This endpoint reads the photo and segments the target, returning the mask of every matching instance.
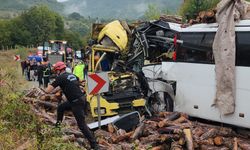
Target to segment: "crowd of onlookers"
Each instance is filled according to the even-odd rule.
[[[52,73],[51,71],[52,66],[46,58],[40,59],[39,60],[35,58],[27,58],[26,60],[21,62],[22,70],[22,74],[25,76],[26,80],[31,81],[37,81],[39,83],[39,87],[43,87],[42,86],[45,88],[47,87],[49,82],[50,82],[50,77]]]
[[[34,56],[34,58],[30,58],[28,57],[27,59],[21,62],[22,72],[23,76],[25,76],[26,80],[29,81],[37,81],[39,85],[39,87],[43,87],[46,88],[50,82],[50,81],[53,76],[53,72],[52,68],[53,68],[52,64],[47,60],[47,58],[36,59]],[[71,61],[67,61],[66,63],[66,67],[67,65],[66,72],[67,72],[75,74],[79,79],[81,81],[85,80],[85,78],[87,74],[88,66],[88,62],[86,61],[79,60],[75,60],[73,65]]]

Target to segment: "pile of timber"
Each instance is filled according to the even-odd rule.
[[[182,17],[175,15],[169,15],[163,14],[160,16],[160,20],[162,20],[166,22],[171,22],[181,24],[182,22]]]
[[[103,149],[129,149],[138,149],[142,150],[146,149],[159,150],[165,150],[169,149],[174,150],[185,150],[183,149],[191,150],[195,149],[208,150],[227,150],[231,149],[236,150],[245,150],[250,149],[250,142],[249,137],[237,134],[230,128],[226,127],[222,127],[196,122],[192,122],[188,120],[188,116],[182,113],[176,112],[161,112],[156,116],[150,119],[144,120],[134,131],[126,132],[120,129],[116,130],[116,128],[111,125],[108,126],[107,131],[99,131],[95,134],[99,137],[99,142]]]
[[[189,22],[189,24],[206,23],[215,23],[216,21],[216,11],[215,9],[213,10],[201,11],[196,18],[197,19],[191,19]]]
[[[143,119],[137,127],[129,132],[118,128],[110,124],[106,127],[95,131],[95,135],[97,138],[101,149],[106,150],[129,150],[133,149],[148,150],[148,149],[155,150],[186,150],[184,149],[191,150],[195,149],[208,150],[246,150],[250,149],[250,138],[249,134],[238,134],[231,128],[206,124],[195,121],[190,121],[186,114],[178,112],[162,112],[148,119]],[[57,92],[54,94],[45,94],[40,88],[34,88],[29,91],[24,99],[26,103],[30,104],[32,110],[39,117],[41,121],[49,125],[54,125],[56,121],[56,108],[59,100],[64,100],[62,94]],[[77,127],[76,122],[71,113],[66,113],[63,123],[64,130],[62,128],[63,135],[63,139],[68,142],[69,141],[74,143],[79,147],[88,145],[86,140]]]

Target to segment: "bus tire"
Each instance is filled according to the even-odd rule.
[[[154,93],[150,96],[148,104],[150,111],[152,114],[156,114],[160,112],[168,111],[169,112],[173,112],[174,108],[174,102],[170,95],[166,92],[163,92],[159,91]]]

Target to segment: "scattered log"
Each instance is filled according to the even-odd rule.
[[[178,144],[179,143],[175,141],[171,143],[171,150],[183,150],[182,146]]]
[[[197,127],[193,130],[192,131],[192,132],[194,139],[199,139],[199,138],[203,133],[204,135],[204,129],[203,131],[202,127]]]
[[[209,145],[213,146],[214,144],[213,138],[207,138],[209,139],[202,140],[198,140],[195,142],[199,145]]]
[[[108,124],[108,132],[113,133],[115,132],[115,129],[113,125],[112,124]]]
[[[98,141],[98,143],[104,146],[111,147],[113,146],[109,143],[109,142],[102,138],[101,137]]]
[[[238,143],[237,138],[234,138],[234,145],[233,150],[238,150]]]
[[[41,106],[51,109],[56,109],[57,107],[57,105],[50,102],[42,101],[38,100],[35,102],[39,105],[43,105]]]
[[[200,140],[204,140],[209,138],[214,137],[217,135],[217,130],[213,128],[211,129],[207,132],[203,134],[202,135],[200,138]]]
[[[164,147],[165,146],[160,145],[158,146],[156,146],[151,149],[152,150],[165,150]]]
[[[158,126],[158,122],[149,120],[144,121],[145,124],[147,124],[152,128],[157,128]]]
[[[111,138],[113,143],[117,143],[121,141],[123,141],[129,139],[132,134],[133,136],[134,131],[130,131],[132,132],[125,133],[124,135],[112,136]]]
[[[155,143],[159,142],[159,143],[169,140],[177,140],[181,137],[179,135],[175,134],[153,134],[155,135],[150,135],[146,137],[141,137],[140,139],[140,143],[143,144],[151,143]]]
[[[134,145],[126,142],[120,142],[119,145],[121,146],[122,150],[129,150],[134,149]]]
[[[108,140],[110,140],[111,142],[112,133],[99,129],[95,131],[95,136],[98,138],[102,138]]]
[[[220,147],[208,145],[201,145],[200,149],[203,150],[229,150],[229,148],[225,147]]]
[[[218,146],[221,146],[223,143],[223,137],[219,136],[216,136],[214,139],[214,144]]]
[[[160,19],[165,21],[168,22],[178,23],[181,24],[182,22],[182,18],[180,16],[172,15],[166,15],[164,14],[160,16]]]
[[[239,139],[238,142],[239,147],[243,150],[249,150],[250,148],[250,141],[243,140]]]
[[[178,144],[182,146],[185,145],[186,141],[185,142],[185,138],[181,137],[178,141]]]
[[[174,119],[174,123],[178,124],[188,121],[186,120],[188,119],[183,116],[181,116],[181,117],[175,120]]]
[[[193,150],[194,149],[193,140],[192,136],[191,129],[184,129],[183,131],[185,136],[186,144],[186,146],[188,150]]]
[[[162,118],[165,118],[170,115],[174,113],[172,112],[159,112],[158,116]]]
[[[134,140],[138,138],[142,135],[145,128],[145,123],[141,123],[135,130],[132,136],[131,135],[131,139],[133,139]]]
[[[158,133],[163,134],[179,134],[183,133],[183,130],[178,127],[174,126],[170,126],[172,127],[164,127],[160,128],[156,131],[158,131]]]
[[[181,113],[176,112],[174,113],[173,113],[167,117],[163,120],[158,123],[159,128],[160,127],[163,127],[167,125],[169,121],[172,121],[178,119],[180,116],[183,117],[179,114]]]

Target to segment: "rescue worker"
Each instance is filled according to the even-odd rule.
[[[47,88],[50,81],[51,69],[51,65],[47,59],[45,58],[42,64],[43,66],[43,78],[44,88]]]
[[[40,88],[43,84],[43,67],[41,63],[39,62],[37,62],[37,75],[39,86]]]
[[[81,61],[80,60],[74,68],[73,73],[73,74],[77,76],[80,80],[81,81],[85,80],[84,79],[84,74],[85,64]]]
[[[47,87],[46,92],[50,94],[53,90],[53,89],[59,86],[61,88],[67,99],[67,101],[60,104],[59,105],[57,109],[57,121],[56,126],[60,126],[61,123],[63,119],[64,111],[69,110],[71,110],[77,122],[79,128],[84,135],[88,140],[92,149],[97,150],[99,150],[99,147],[94,136],[88,127],[85,121],[84,109],[86,104],[86,99],[85,95],[81,90],[79,86],[80,85],[79,80],[79,78],[74,75],[74,74],[66,72],[66,65],[62,62],[58,62],[54,65],[54,69],[57,75],[58,75],[53,83]]]

